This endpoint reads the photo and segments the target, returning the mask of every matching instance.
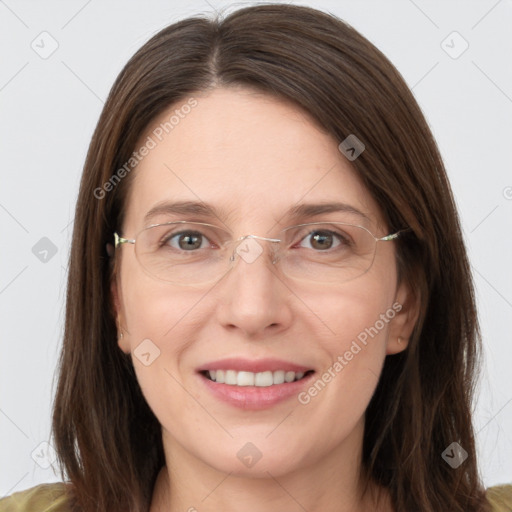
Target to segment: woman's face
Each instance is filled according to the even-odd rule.
[[[138,380],[147,402],[162,425],[166,454],[178,458],[178,454],[226,473],[276,476],[331,460],[356,460],[361,446],[365,411],[376,387],[386,355],[404,350],[413,325],[406,287],[397,285],[394,242],[378,242],[374,263],[364,275],[342,284],[316,282],[306,275],[304,279],[291,279],[272,263],[270,242],[254,239],[245,248],[254,258],[237,257],[232,268],[217,282],[191,286],[156,280],[140,266],[131,243],[116,248],[120,268],[112,288],[123,335],[118,346],[132,357]],[[389,233],[378,207],[338,148],[338,142],[319,129],[309,117],[292,105],[247,89],[216,89],[206,95],[195,95],[194,108],[180,108],[187,100],[163,113],[141,138],[138,148],[152,139],[151,147],[135,169],[121,235],[134,239],[146,225],[181,220],[203,222],[229,228],[234,239],[249,234],[275,239],[289,225],[321,221],[348,221],[364,225],[379,238]],[[292,219],[290,212],[299,206],[341,202],[360,212],[334,211],[313,216],[311,212]],[[187,202],[208,205],[216,215],[207,212],[173,213],[170,208],[144,219],[156,205]],[[205,375],[205,370],[229,371],[228,383],[213,382]],[[287,379],[305,376],[296,382],[278,383],[290,372]],[[254,379],[263,386],[233,384],[252,383]],[[174,113],[173,125],[164,125]],[[315,250],[310,244],[299,250]]]

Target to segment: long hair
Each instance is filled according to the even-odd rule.
[[[157,33],[130,59],[113,85],[93,136],[84,167],[76,209],[69,269],[64,337],[53,415],[53,436],[63,477],[71,481],[71,499],[74,511],[148,511],[157,473],[165,463],[159,423],[142,396],[130,358],[117,347],[115,318],[110,290],[112,267],[105,247],[122,223],[127,195],[134,172],[120,179],[119,171],[131,157],[137,141],[157,115],[200,92],[218,87],[247,86],[292,102],[312,115],[319,125],[339,141],[354,133],[367,149],[351,164],[379,205],[391,231],[408,225],[412,230],[396,244],[399,278],[407,281],[420,299],[420,313],[407,349],[399,354],[387,356],[378,386],[366,411],[361,481],[375,481],[387,488],[397,512],[486,512],[488,507],[477,464],[471,413],[481,347],[472,279],[454,200],[439,151],[419,106],[398,71],[380,51],[354,29],[336,17],[311,8],[280,4],[255,6],[237,10],[224,18],[193,17],[176,23]],[[441,456],[454,441],[468,453],[467,459],[454,469]]]

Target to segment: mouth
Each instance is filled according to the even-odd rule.
[[[237,408],[247,410],[260,410],[267,409],[279,403],[298,397],[299,393],[310,384],[316,371],[311,368],[281,360],[270,359],[256,360],[229,358],[207,364],[196,370],[206,391],[214,398]]]
[[[216,370],[205,370],[200,372],[206,379],[219,384],[225,384],[230,386],[245,387],[267,387],[285,384],[299,381],[314,373],[314,370],[308,370],[304,372],[299,372],[283,370],[255,372],[245,371],[238,371],[230,369],[218,369]]]

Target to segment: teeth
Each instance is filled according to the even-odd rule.
[[[232,370],[209,370],[208,373],[210,380],[220,383],[236,386],[247,386],[266,387],[279,384],[288,383],[304,378],[304,372],[298,372],[278,370],[273,372],[269,371],[260,372],[256,373],[244,371],[239,372]]]
[[[285,372],[283,371],[275,371],[273,374],[273,380],[274,384],[281,384],[285,382]]]
[[[234,385],[238,384],[237,383],[237,372],[236,372],[233,370],[227,370],[225,373],[225,384]]]
[[[253,386],[255,383],[255,374],[250,372],[240,371],[237,376],[236,381],[236,385],[241,386]]]
[[[256,373],[255,376],[254,380],[255,386],[262,387],[267,387],[272,385],[273,383],[273,373],[269,371],[264,372]]]

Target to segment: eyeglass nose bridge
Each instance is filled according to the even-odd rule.
[[[233,251],[230,257],[230,263],[234,262],[237,254],[247,263],[251,263],[257,259],[263,251],[263,249],[256,241],[256,246],[249,247],[247,243],[244,249],[239,249],[241,244],[245,240],[250,239],[266,241],[276,243],[283,241],[281,239],[269,238],[251,234],[240,237],[234,241],[234,246]],[[272,263],[275,264],[278,259],[276,252],[274,250]]]

